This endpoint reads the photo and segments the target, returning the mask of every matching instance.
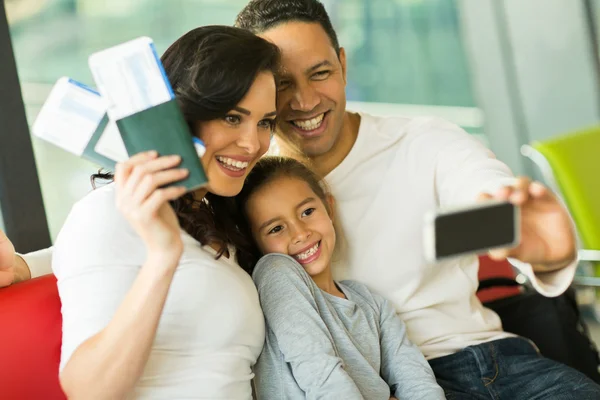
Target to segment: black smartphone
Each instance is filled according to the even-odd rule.
[[[433,262],[453,257],[469,254],[481,254],[495,248],[509,248],[518,245],[520,238],[520,217],[519,208],[508,202],[489,201],[467,207],[444,210],[440,210],[427,214],[425,218],[424,241],[425,256],[428,261]]]

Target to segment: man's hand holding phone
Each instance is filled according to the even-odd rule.
[[[573,223],[568,212],[555,195],[539,182],[533,182],[525,177],[520,177],[513,186],[502,187],[493,194],[482,193],[479,198],[482,201],[493,200],[509,202],[520,208],[520,242],[515,248],[494,249],[489,252],[490,257],[497,260],[511,257],[536,266],[536,271],[550,271],[559,269],[573,262],[576,257],[576,238]]]

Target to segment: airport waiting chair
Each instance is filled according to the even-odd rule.
[[[522,147],[521,152],[538,166],[547,184],[564,202],[572,215],[577,228],[580,247],[579,256],[583,264],[574,282],[577,287],[600,287],[600,126],[598,126],[526,145]],[[600,316],[600,312],[595,313]]]

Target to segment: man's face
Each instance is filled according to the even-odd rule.
[[[271,41],[281,49],[283,70],[278,88],[277,104],[279,123],[279,133],[299,145],[301,150],[309,157],[320,156],[330,151],[337,141],[343,124],[346,104],[345,90],[346,80],[346,67],[345,54],[342,48],[338,57],[325,30],[317,23],[292,22],[279,25],[262,33],[261,36]]]

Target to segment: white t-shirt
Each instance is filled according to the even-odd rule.
[[[477,140],[451,123],[431,118],[379,118],[361,113],[362,120],[357,140],[348,156],[326,178],[335,199],[340,225],[338,233],[341,251],[333,265],[334,278],[357,280],[390,300],[407,326],[409,337],[429,359],[451,354],[471,345],[510,336],[502,331],[500,319],[494,312],[483,307],[475,295],[478,284],[478,259],[472,256],[430,265],[424,260],[422,237],[424,214],[439,207],[473,203],[481,192],[492,191],[502,185],[514,183],[514,178],[508,168]],[[517,267],[530,278],[538,291],[549,296],[561,294],[570,284],[574,275],[576,263],[560,271],[536,276],[529,264],[518,263]]]
[[[174,399],[192,398],[251,399],[252,368],[261,352],[265,335],[264,321],[256,290],[251,277],[234,262],[227,258],[214,259],[215,251],[208,247],[204,247],[183,231],[184,251],[170,288],[148,362],[133,394],[133,398]],[[91,192],[74,206],[55,243],[52,264],[62,302],[63,331],[61,370],[78,346],[106,326],[125,297],[145,260],[145,246],[115,206],[113,184]]]

